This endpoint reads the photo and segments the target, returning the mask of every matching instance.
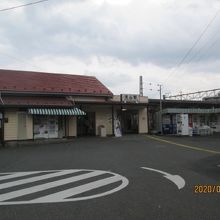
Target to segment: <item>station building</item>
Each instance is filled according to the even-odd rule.
[[[143,96],[135,95],[115,95],[104,85],[96,78],[92,76],[88,76],[34,72],[27,71],[3,70],[0,70],[0,142],[27,140],[45,139],[56,138],[68,138],[80,136],[92,136],[99,135],[100,127],[105,129],[106,135],[115,135],[116,129],[116,121],[120,121],[120,126],[122,133],[148,133],[148,127],[147,108],[148,98]]]

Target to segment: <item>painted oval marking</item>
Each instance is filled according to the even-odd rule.
[[[125,177],[113,172],[99,170],[77,169],[71,169],[69,170],[55,170],[39,171],[25,172],[1,173],[0,180],[0,205],[32,204],[47,203],[70,202],[91,199],[109,195],[125,188],[129,183],[128,179]]]

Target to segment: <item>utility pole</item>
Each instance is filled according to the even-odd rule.
[[[163,126],[162,108],[163,108],[162,103],[162,86],[164,85],[160,84],[158,84],[154,86],[156,86],[160,87],[156,90],[159,91],[159,98],[160,96],[159,101],[159,117],[158,115],[159,119],[159,130],[162,136],[163,134],[163,128],[162,124]],[[154,83],[149,83],[150,86],[152,86],[153,84]],[[151,91],[153,90],[151,89],[150,89]]]
[[[156,85],[159,87],[159,91],[158,89],[160,96],[160,130],[162,136],[163,134],[162,119],[162,85],[160,84]]]

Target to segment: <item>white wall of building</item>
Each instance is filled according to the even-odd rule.
[[[72,137],[76,137],[77,135],[77,120],[76,116],[69,116],[68,119],[68,136]]]
[[[110,107],[105,107],[101,108],[97,108],[95,112],[96,112],[96,135],[98,135],[98,130],[99,126],[104,125],[104,126],[106,129],[107,136],[108,135],[112,135],[112,111]]]
[[[142,133],[148,133],[148,121],[147,108],[142,108],[144,109],[140,109],[139,112],[139,131],[140,135]]]
[[[4,116],[5,120],[4,125],[4,139],[5,141],[12,140],[17,140],[18,126],[17,127],[18,123],[17,111],[16,109],[12,110],[7,110],[6,108]]]

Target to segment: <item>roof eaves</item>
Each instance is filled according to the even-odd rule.
[[[52,96],[56,95],[61,96],[86,96],[95,97],[93,96],[98,97],[96,96],[105,97],[111,97],[114,95],[111,93],[107,94],[103,93],[104,94],[98,93],[76,93],[60,92],[43,92],[27,91],[16,91],[8,90],[4,90],[0,92],[3,94],[12,95],[43,95],[41,96],[47,95]]]

